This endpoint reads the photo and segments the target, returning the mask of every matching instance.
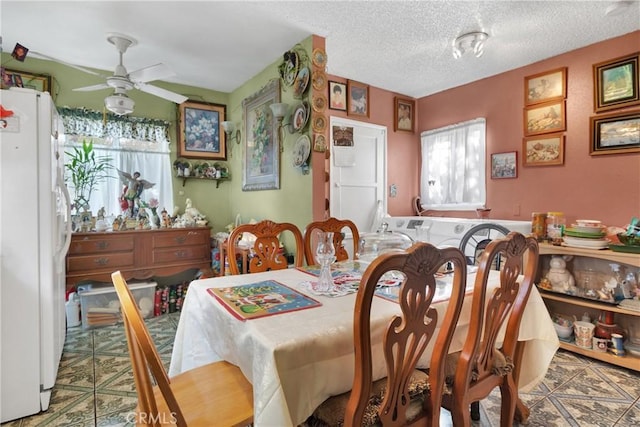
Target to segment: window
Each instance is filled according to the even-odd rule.
[[[169,126],[169,122],[131,117],[113,117],[109,115],[105,125],[102,112],[95,112],[83,109],[60,108],[60,115],[64,124],[65,134],[60,137],[63,152],[69,151],[72,146],[81,146],[84,139],[92,139],[96,156],[106,156],[111,159],[110,164],[112,168],[109,172],[109,177],[99,184],[92,194],[90,203],[94,216],[100,208],[104,207],[106,215],[121,215],[123,211],[119,200],[125,184],[119,178],[117,169],[129,173],[140,172],[142,178],[155,184],[152,188],[143,191],[140,199],[148,203],[153,197],[159,201],[158,212],[165,208],[169,212],[173,212],[173,196],[172,171],[167,130]],[[69,188],[73,200],[73,188]]]
[[[473,120],[433,130],[423,132],[421,136],[422,158],[421,185],[421,199],[423,209],[444,210],[473,210],[484,206],[486,198],[485,177],[485,134],[486,122],[484,118],[479,118]]]

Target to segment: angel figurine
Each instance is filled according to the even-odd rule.
[[[151,188],[156,184],[140,178],[140,173],[136,171],[133,175],[118,169],[119,176],[124,185],[120,199],[123,207],[125,200],[127,204],[128,216],[133,218],[135,215],[136,200],[139,200],[143,190]]]

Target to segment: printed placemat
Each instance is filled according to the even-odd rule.
[[[273,280],[267,280],[250,284],[219,288],[208,288],[207,291],[213,296],[232,314],[240,320],[252,319],[299,310],[321,306],[321,303],[283,284]]]

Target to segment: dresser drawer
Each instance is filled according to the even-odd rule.
[[[203,230],[186,230],[163,232],[153,235],[152,242],[152,248],[160,248],[195,245],[209,245],[209,229]]]
[[[94,253],[101,253],[127,251],[132,251],[134,247],[134,236],[129,234],[128,235],[92,236],[73,236],[71,244],[68,253],[70,255],[84,255]]]
[[[168,263],[199,260],[207,260],[210,256],[210,250],[208,246],[202,245],[192,246],[176,247],[160,249],[155,249],[153,252],[153,263],[156,264]]]
[[[70,273],[82,271],[83,272],[89,272],[95,270],[100,270],[109,269],[114,271],[120,268],[132,267],[134,264],[134,252],[123,252],[121,253],[116,253],[89,255],[67,257],[67,272]]]

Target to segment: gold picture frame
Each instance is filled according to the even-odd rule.
[[[590,155],[624,154],[640,152],[640,109],[623,113],[614,113],[595,116],[590,117],[590,132],[591,138]]]
[[[564,131],[566,129],[565,112],[565,101],[561,100],[556,102],[550,102],[533,105],[524,109],[524,135],[527,136]]]
[[[566,98],[567,84],[567,67],[560,68],[544,72],[525,77],[525,106],[533,105],[548,102],[561,100]]]
[[[347,115],[352,116],[369,117],[370,102],[369,97],[369,86],[365,84],[350,80],[347,80]]]
[[[400,97],[394,97],[394,131],[402,131],[412,133],[415,131],[415,99]]]
[[[639,64],[640,52],[634,54],[599,63],[593,65],[594,81],[594,110],[596,113],[609,110],[629,107],[631,106],[640,105],[640,81]]]
[[[564,165],[564,145],[565,137],[563,133],[555,133],[553,134],[547,134],[531,137],[524,137],[523,142],[522,154],[523,160],[523,166],[541,166]]]
[[[44,74],[38,74],[22,71],[10,69],[2,67],[1,72],[1,88],[4,89],[11,87],[19,87],[30,88],[42,92],[50,92],[51,86],[51,76]]]
[[[218,104],[190,101],[186,101],[179,105],[179,123],[177,157],[219,160],[226,160],[226,136],[222,128],[221,123],[226,120],[226,106]]]

